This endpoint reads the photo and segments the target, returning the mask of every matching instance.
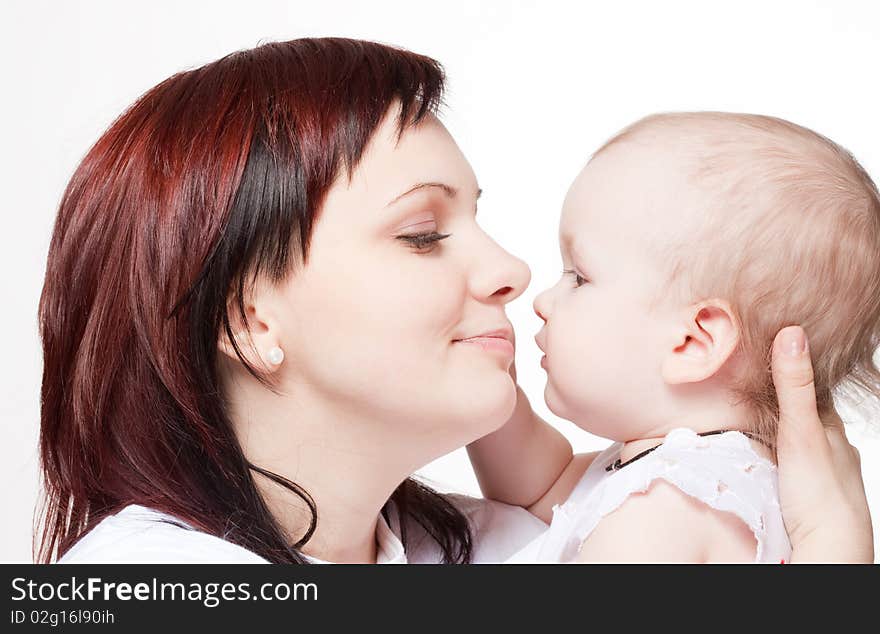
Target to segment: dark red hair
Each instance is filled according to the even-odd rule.
[[[217,338],[231,331],[227,305],[233,305],[245,322],[243,299],[247,282],[262,274],[278,282],[307,259],[311,231],[324,196],[340,170],[353,170],[380,121],[393,104],[400,103],[399,132],[436,110],[443,91],[443,70],[433,59],[371,42],[331,38],[267,43],[168,78],[142,96],[110,126],[77,167],[63,195],[52,238],[39,312],[44,361],[42,386],[40,448],[45,494],[37,557],[44,562],[60,556],[101,520],[130,504],[140,504],[175,516],[201,530],[227,539],[274,562],[303,562],[300,548],[313,533],[319,514],[307,492],[288,480],[250,464],[240,448],[222,398],[217,368]],[[392,494],[402,525],[418,523],[437,541],[447,562],[469,562],[472,537],[465,517],[442,496],[409,478]],[[269,477],[309,503],[313,520],[298,543],[289,544],[256,488],[254,471]],[[239,357],[251,373],[262,379],[239,351]]]

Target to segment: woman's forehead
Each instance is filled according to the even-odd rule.
[[[368,145],[347,187],[354,192],[384,206],[408,190],[424,183],[440,183],[456,190],[477,191],[476,178],[467,160],[446,128],[435,116],[429,115],[417,124],[405,127],[402,134],[398,134],[398,118],[392,109],[384,119]]]

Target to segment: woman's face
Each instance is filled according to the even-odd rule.
[[[497,337],[513,338],[504,306],[523,292],[531,279],[527,264],[509,254],[480,229],[476,215],[479,190],[473,170],[444,126],[432,115],[397,138],[397,113],[393,107],[375,134],[349,182],[345,169],[328,194],[314,225],[307,264],[297,267],[277,292],[278,317],[285,360],[275,373],[283,391],[294,397],[303,390],[360,420],[374,421],[399,437],[402,444],[419,439],[439,453],[459,447],[502,425],[515,405],[515,388],[508,371],[513,360],[512,346],[500,340],[458,341],[494,331]],[[449,234],[448,238],[422,245],[402,237],[429,233]]]

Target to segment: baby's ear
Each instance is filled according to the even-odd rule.
[[[695,383],[711,378],[720,370],[731,356],[739,344],[740,334],[739,324],[729,303],[720,299],[709,299],[687,307],[681,314],[681,321],[674,326],[676,330],[670,348],[666,353],[662,366],[662,378],[669,384]]]

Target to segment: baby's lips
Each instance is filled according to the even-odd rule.
[[[540,336],[540,331],[534,338],[536,344],[541,351],[541,352],[545,352],[543,342]]]

